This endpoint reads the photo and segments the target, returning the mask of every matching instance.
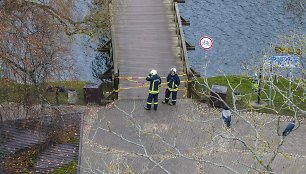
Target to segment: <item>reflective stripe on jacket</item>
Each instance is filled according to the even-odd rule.
[[[153,75],[155,76],[149,76],[145,79],[148,81],[150,81],[149,93],[152,94],[158,94],[159,92],[159,86],[161,83],[161,78],[157,75]]]
[[[178,91],[178,87],[180,84],[180,80],[177,74],[171,75],[170,73],[167,77],[167,79],[169,91]]]
[[[252,90],[258,91],[259,87],[258,81],[252,81]]]

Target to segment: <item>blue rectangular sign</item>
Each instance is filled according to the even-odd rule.
[[[293,67],[291,68],[298,67],[300,64],[300,58],[297,56],[272,56],[267,59],[267,62],[271,63],[276,66],[283,67]]]

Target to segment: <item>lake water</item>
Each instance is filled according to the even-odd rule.
[[[186,3],[180,5],[180,11],[182,16],[191,21],[190,27],[184,27],[185,36],[187,41],[196,46],[196,50],[188,52],[191,66],[202,74],[205,72],[203,66],[205,63],[210,62],[206,72],[208,76],[214,76],[222,74],[224,72],[228,74],[238,74],[246,68],[246,63],[251,63],[256,58],[262,57],[264,50],[277,40],[277,36],[291,34],[292,32],[306,34],[306,13],[304,8],[306,8],[306,0],[212,0],[186,0]],[[71,55],[75,57],[79,79],[86,81],[96,81],[92,74],[91,64],[97,55],[93,48],[97,47],[98,41],[85,36],[76,35],[74,39],[71,50]],[[76,19],[81,19],[88,13],[91,0],[76,0],[75,11],[74,15]],[[206,52],[207,60],[205,58],[205,51],[200,48],[199,43],[199,39],[206,34],[214,40],[213,48]],[[290,8],[290,3],[299,4]],[[248,68],[252,68],[251,64]]]
[[[241,72],[241,67],[245,69],[245,63],[251,62],[251,60],[262,56],[265,49],[269,48],[271,43],[276,43],[278,35],[287,35],[293,33],[306,34],[306,0],[186,0],[186,4],[180,4],[180,11],[182,16],[190,21],[191,25],[184,28],[185,37],[187,41],[196,46],[196,50],[188,52],[191,66],[202,74],[205,72],[203,66],[205,63],[210,62],[206,72],[208,76],[214,76],[222,74],[222,72],[229,74],[237,74]],[[205,35],[210,36],[213,40],[213,48],[206,52],[207,59],[205,59],[205,51],[200,48],[199,43],[200,38]]]
[[[91,69],[92,62],[96,57],[99,53],[96,50],[99,44],[99,40],[96,38],[91,38],[86,35],[75,35],[71,37],[72,41],[70,52],[72,57],[73,56],[75,60],[76,70],[76,74],[75,74],[79,80],[85,81],[96,82],[99,80],[95,78],[94,79],[92,68]],[[91,4],[91,0],[74,0],[74,4],[75,3],[73,12],[74,19],[79,21],[81,20],[89,13]]]

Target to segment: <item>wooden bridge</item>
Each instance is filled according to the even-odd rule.
[[[111,55],[113,62],[113,72],[112,72],[116,98],[123,99],[141,99],[147,97],[148,87],[145,78],[149,73],[151,69],[156,69],[158,73],[162,78],[162,82],[166,82],[165,78],[172,67],[176,67],[182,81],[178,98],[190,97],[190,93],[188,87],[188,74],[190,74],[190,68],[188,60],[187,49],[195,49],[185,42],[183,30],[183,24],[188,26],[189,22],[183,19],[180,15],[177,2],[183,2],[185,1],[162,0],[125,0],[111,4],[111,31],[112,35],[111,50]],[[161,92],[164,91],[165,85],[162,85]]]

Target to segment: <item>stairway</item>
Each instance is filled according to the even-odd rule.
[[[62,167],[68,164],[73,161],[78,154],[78,147],[74,147],[76,146],[72,144],[58,144],[56,145],[51,145],[38,156],[35,164],[32,171],[35,173],[48,173],[58,168],[58,167]]]
[[[73,161],[78,157],[78,151],[79,145],[78,145],[81,115],[80,113],[63,114],[60,119],[53,117],[44,117],[29,119],[0,122],[0,173],[2,174],[8,173],[5,168],[7,162],[11,160],[11,157],[18,159],[23,156],[24,152],[31,151],[36,148],[36,156],[32,157],[24,156],[30,160],[30,158],[36,158],[33,162],[33,166],[23,166],[34,173],[49,173],[59,167],[65,166]],[[55,128],[62,131],[75,130],[76,132],[73,138],[75,143],[57,144],[53,142],[50,132]],[[15,167],[8,169],[14,171]]]
[[[1,144],[0,145],[0,151],[4,154],[8,154],[12,153],[14,154],[21,150],[29,148],[35,145],[43,144],[46,140],[46,133],[44,132],[39,132],[34,130],[28,129],[22,129],[15,127],[8,127],[4,129],[3,128],[0,134],[3,143]]]

